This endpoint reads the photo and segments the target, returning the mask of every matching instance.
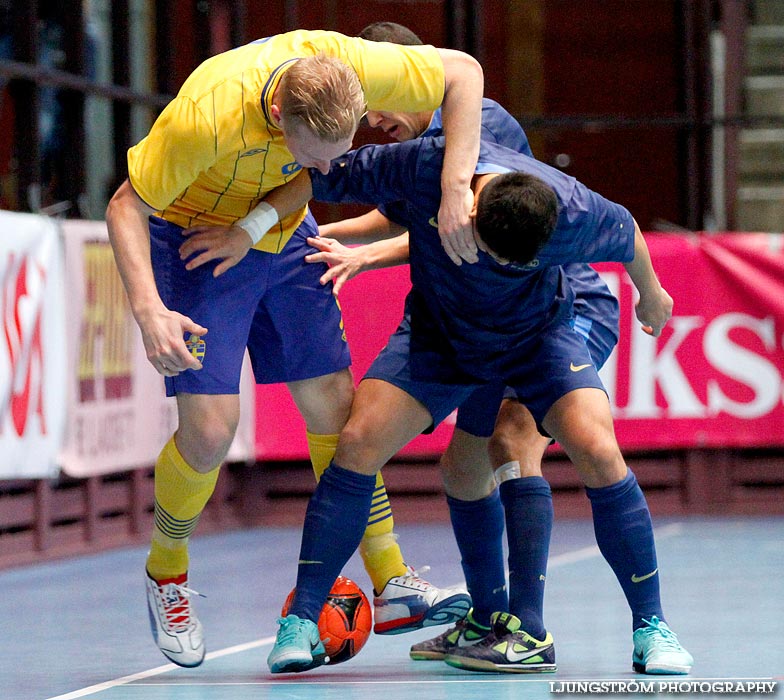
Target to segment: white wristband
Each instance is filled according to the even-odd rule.
[[[253,245],[257,244],[275,223],[279,221],[278,214],[274,207],[267,203],[262,201],[246,216],[236,221],[234,225],[244,229],[248,234],[252,241]]]

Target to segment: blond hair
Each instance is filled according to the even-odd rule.
[[[321,139],[333,143],[337,143],[353,137],[366,110],[364,93],[357,73],[341,60],[322,54],[299,59],[286,70],[280,81],[280,110],[284,121],[299,123]]]

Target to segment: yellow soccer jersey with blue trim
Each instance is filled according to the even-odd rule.
[[[272,95],[285,69],[296,58],[323,53],[342,59],[356,70],[361,82],[369,109],[381,111],[421,111],[437,109],[444,97],[444,69],[439,55],[433,46],[403,46],[362,40],[333,32],[298,30],[254,42],[208,59],[189,76],[173,101],[163,110],[146,137],[128,151],[129,178],[137,194],[165,219],[183,227],[214,224],[227,225],[248,214],[269,191],[292,179],[301,168],[287,148],[282,134],[269,117]],[[307,213],[305,209],[282,220],[254,247],[270,252],[279,252]]]

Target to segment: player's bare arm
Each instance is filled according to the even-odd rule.
[[[140,329],[148,359],[158,372],[165,376],[174,376],[187,369],[201,369],[201,363],[189,353],[184,340],[184,333],[190,333],[201,336],[208,330],[185,316],[168,309],[159,296],[152,271],[148,225],[148,217],[155,212],[139,198],[127,179],[120,187],[110,201],[106,213],[107,227],[116,262],[129,300],[132,312]]]
[[[393,222],[376,208],[362,215],[319,226],[319,235],[333,238],[345,244],[364,244],[397,236],[405,232],[405,227]]]
[[[624,265],[640,296],[635,308],[636,315],[646,333],[658,337],[666,324],[672,316],[673,300],[660,284],[653,267],[648,248],[640,229],[635,220],[634,259]]]
[[[349,248],[333,238],[319,237],[308,237],[308,244],[320,251],[304,258],[308,263],[326,262],[330,268],[320,279],[321,284],[334,283],[333,293],[336,297],[345,283],[363,271],[394,266],[407,263],[409,254],[408,232],[390,239],[384,239],[363,245]]]
[[[446,145],[441,180],[442,198],[438,216],[439,233],[445,250],[453,262],[459,266],[463,261],[471,263],[478,261],[477,251],[469,218],[473,200],[470,184],[478,158],[479,149],[483,88],[483,72],[478,62],[465,53],[439,48],[445,71],[445,92],[442,109],[442,115]]]

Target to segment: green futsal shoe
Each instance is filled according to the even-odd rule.
[[[411,645],[409,657],[414,660],[443,660],[451,651],[474,645],[484,639],[490,633],[490,628],[482,626],[475,622],[472,614],[474,610],[470,610],[465,618],[459,621],[455,625],[436,637]]]
[[[481,641],[471,646],[453,649],[445,656],[444,661],[451,666],[474,671],[520,673],[551,673],[556,671],[555,653],[552,635],[548,632],[544,640],[539,641],[521,629],[521,621],[515,616],[508,613],[495,612],[491,618],[492,627],[489,634]]]

